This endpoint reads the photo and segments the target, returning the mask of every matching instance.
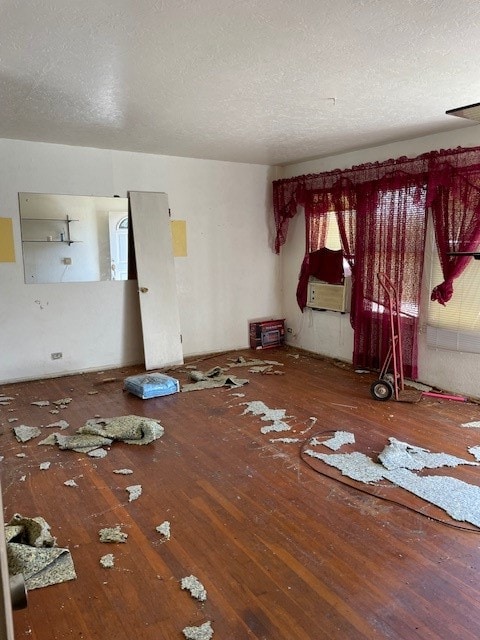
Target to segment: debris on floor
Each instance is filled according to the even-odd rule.
[[[100,558],[100,564],[105,568],[113,568],[114,566],[115,559],[113,554],[106,554]]]
[[[224,370],[220,367],[215,367],[206,372],[203,372],[199,370],[193,370],[189,372],[190,378],[194,382],[182,385],[181,390],[182,392],[186,392],[204,389],[224,387],[234,388],[243,386],[249,382],[248,379],[241,379],[231,375],[225,375]]]
[[[263,373],[270,372],[274,369],[272,365],[256,365],[251,367],[248,371],[252,373]]]
[[[45,428],[58,428],[62,430],[66,429],[69,427],[69,423],[64,420],[61,420],[45,425],[44,429]]]
[[[97,448],[87,452],[87,456],[94,458],[103,458],[107,456],[107,452],[105,449],[101,448]]]
[[[78,485],[75,481],[74,479],[70,479],[62,483],[66,486],[73,487],[78,487]]]
[[[182,632],[187,640],[211,640],[214,632],[211,626],[211,622],[209,621],[199,626],[189,627],[185,627]]]
[[[75,579],[76,576],[72,558],[68,549],[57,547],[55,538],[51,535],[48,523],[41,517],[30,518],[15,514],[11,520],[5,527],[5,533],[7,545],[8,564],[10,576],[22,573],[28,590],[39,588]]]
[[[248,369],[249,372],[254,373],[260,373],[264,375],[284,375],[284,372],[279,370],[274,369],[272,364],[267,365],[255,365]]]
[[[455,520],[470,523],[480,528],[480,487],[465,482],[449,476],[420,476],[406,469],[397,469],[392,471],[386,471],[385,478],[394,484],[441,508]]]
[[[330,403],[333,406],[337,406],[345,408],[353,409],[354,410],[358,409],[358,406],[351,405],[339,403],[332,403],[334,402]]]
[[[480,528],[480,487],[449,476],[439,475],[419,475],[407,468],[394,465],[393,469],[388,469],[384,466],[375,462],[363,453],[357,452],[342,454],[321,454],[311,450],[305,450],[304,453],[340,470],[342,474],[352,479],[365,483],[374,483],[384,479],[427,501],[443,510],[455,520],[472,524]],[[419,454],[425,450],[415,447]],[[417,471],[428,467],[422,465]],[[452,458],[446,454],[436,454]]]
[[[49,461],[45,462],[41,462],[39,466],[40,470],[47,470],[50,468],[51,464],[51,462],[47,462]]]
[[[354,434],[349,432],[343,431],[336,431],[333,437],[329,439],[323,441],[321,444],[332,450],[336,451],[346,444],[355,444],[355,438]]]
[[[270,439],[271,444],[272,443],[279,442],[287,444],[296,443],[300,442],[300,438],[290,438],[286,437],[282,438],[281,437],[279,438],[274,438]]]
[[[14,426],[13,429],[17,441],[23,443],[28,441],[34,438],[39,436],[41,434],[41,430],[37,427],[32,427],[25,425]]]
[[[164,522],[156,527],[156,531],[158,532],[164,536],[166,540],[170,540],[171,534],[170,522],[168,521],[164,521]]]
[[[21,534],[20,542],[36,547],[51,547],[56,545],[56,540],[51,534],[51,528],[44,518],[40,516],[29,518],[17,513],[12,518],[6,526],[9,527],[9,534],[14,534],[14,538]],[[14,526],[15,531],[11,530]]]
[[[118,474],[124,475],[128,475],[133,474],[133,470],[131,469],[126,468],[122,469],[117,469],[113,470],[113,473]]]
[[[443,453],[433,453],[426,449],[408,444],[390,436],[389,443],[379,455],[378,459],[386,469],[391,470],[402,468],[412,470],[431,469],[445,467],[455,467],[459,465],[465,465],[478,466],[478,462],[469,461]]]
[[[37,444],[42,445],[58,445],[59,449],[64,450],[72,450],[81,453],[87,453],[105,445],[111,445],[113,441],[109,438],[102,437],[97,435],[79,434],[78,433],[74,435],[63,435],[55,432]]]
[[[411,387],[421,391],[431,391],[432,387],[428,385],[414,381],[410,380],[405,380],[404,382],[405,386]]]
[[[29,404],[37,406],[41,407],[48,406],[50,405],[50,402],[47,400],[43,400],[39,401],[34,401]]]
[[[234,359],[229,359],[231,363],[229,365],[230,368],[241,367],[246,367],[269,366],[284,366],[283,363],[276,361],[269,360],[255,359],[246,360],[243,356],[239,356],[238,358]]]
[[[480,428],[480,421],[474,421],[472,422],[461,424],[462,427],[467,428]]]
[[[52,446],[56,444],[56,434],[51,434],[37,443],[38,445],[39,446],[48,445]]]
[[[163,426],[156,420],[140,416],[128,415],[111,418],[96,418],[89,420],[73,435],[63,435],[56,432],[38,444],[51,445],[58,445],[61,450],[67,449],[82,453],[87,453],[106,445],[110,445],[116,440],[130,444],[141,445],[148,444],[161,437],[164,432]],[[107,453],[94,455],[94,457],[103,456]]]
[[[243,413],[243,415],[250,413],[256,416],[262,416],[260,420],[267,422],[272,422],[272,424],[265,426],[260,429],[261,433],[266,434],[266,433],[288,431],[292,428],[282,420],[286,417],[286,409],[271,409],[261,401],[253,401],[251,402],[241,403],[247,407]]]
[[[64,398],[57,400],[53,401],[52,404],[53,404],[62,408],[63,408],[71,402],[72,402],[72,398],[70,397],[66,397],[68,398]]]
[[[343,454],[325,454],[319,453],[313,450],[308,449],[303,452],[311,457],[319,459],[327,464],[340,470],[342,474],[354,480],[366,483],[373,483],[382,480],[384,477],[385,468],[380,464],[376,463],[370,458],[364,454],[359,452],[355,452]]]
[[[190,575],[181,579],[181,589],[188,590],[192,597],[202,602],[206,601],[207,597],[207,593],[204,587],[200,581],[194,575]]]
[[[112,383],[117,381],[117,378],[115,377],[108,377],[99,381],[97,384],[105,384]]]
[[[105,543],[125,543],[128,537],[128,534],[121,531],[121,525],[116,525],[115,527],[109,528],[103,528],[99,530],[99,536],[100,542]]]
[[[303,435],[311,431],[317,420],[317,418],[311,418],[313,417],[309,418],[309,419],[313,421],[304,429],[299,432],[299,435]]]
[[[98,418],[87,421],[85,425],[78,430],[76,433],[96,435],[116,440],[122,441],[128,444],[143,445],[148,444],[161,437],[164,432],[163,426],[156,420],[141,416],[131,415],[108,418]]]
[[[142,492],[142,485],[132,485],[125,488],[128,493],[129,495],[129,502],[136,500],[141,496]]]
[[[473,446],[468,448],[468,452],[472,454],[475,457],[476,461],[480,462],[480,446]]]

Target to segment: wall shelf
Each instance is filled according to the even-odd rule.
[[[21,218],[22,230],[22,243],[44,243],[48,244],[57,243],[61,243],[70,245],[80,241],[71,239],[70,224],[73,222],[79,222],[75,219],[71,219],[68,215],[64,218],[37,218],[23,217]],[[46,238],[40,238],[24,239],[24,231],[27,230],[23,227],[23,223],[49,223],[56,228],[52,229],[51,228],[52,234],[47,234]]]

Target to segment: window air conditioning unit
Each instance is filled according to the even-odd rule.
[[[311,279],[308,284],[307,295],[307,307],[319,310],[327,310],[345,313],[350,310],[350,301],[351,279],[346,277],[343,285],[333,285],[315,279]]]

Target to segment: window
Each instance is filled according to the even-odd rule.
[[[428,310],[427,333],[427,345],[454,351],[480,353],[480,261],[472,260],[465,270],[454,282],[454,292],[450,301],[444,306],[435,301],[430,301]],[[444,280],[437,253],[434,250],[430,278],[430,290]]]
[[[327,213],[327,227],[325,243],[325,247],[332,250],[342,250],[342,246],[341,241],[337,218],[335,212],[331,211]],[[343,262],[343,267],[345,276],[351,276],[351,269],[348,262],[344,257]]]
[[[383,273],[390,279],[397,289],[400,298],[398,312],[406,318],[419,318],[419,308],[421,268],[419,264],[423,258],[423,247],[425,231],[425,208],[426,188],[408,185],[397,189],[386,189],[379,192],[375,211],[371,218],[371,225],[364,230],[372,237],[366,243],[368,254],[364,271],[364,279],[373,279],[374,283],[366,286],[365,298],[372,312],[389,313],[386,294],[382,287],[377,284],[376,277],[378,273]],[[394,291],[391,291],[392,301]]]

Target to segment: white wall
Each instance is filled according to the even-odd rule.
[[[286,335],[290,344],[318,353],[345,360],[352,361],[353,336],[348,317],[332,312],[305,311],[302,315],[296,303],[295,294],[301,262],[303,258],[305,247],[304,216],[301,211],[290,223],[286,244],[281,251],[284,280],[283,293],[284,312],[287,325],[293,332]],[[480,145],[480,126],[474,126],[441,134],[433,135],[362,150],[356,152],[314,160],[284,167],[281,176],[285,178],[305,174],[332,170],[337,168],[344,169],[368,162],[382,161],[402,156],[413,157],[432,150],[454,148],[458,146],[468,147]],[[421,332],[419,339],[419,379],[423,382],[442,389],[475,397],[480,397],[480,355],[453,352],[429,348],[426,343],[425,324],[426,310],[430,293],[428,278],[429,257],[427,256],[423,290],[422,289]]]
[[[175,259],[184,355],[199,354],[248,346],[248,319],[262,317],[279,317],[282,308],[280,259],[270,250],[271,226],[271,181],[275,176],[268,166],[219,162],[0,139],[0,216],[14,218],[16,263],[0,263],[0,382],[37,378],[143,362],[142,338],[136,281],[24,285],[17,192],[32,192],[126,197],[128,190],[167,192],[173,219],[187,220],[188,257]],[[64,359],[51,361],[50,353],[62,351]]]

